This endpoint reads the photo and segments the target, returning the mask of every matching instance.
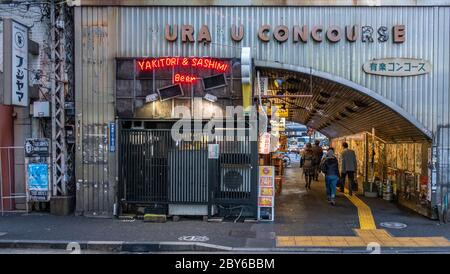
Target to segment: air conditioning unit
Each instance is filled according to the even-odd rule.
[[[220,170],[221,174],[220,189],[222,196],[226,196],[229,198],[244,198],[251,193],[251,170],[250,166],[246,165],[234,164],[224,164]]]
[[[132,129],[144,129],[144,122],[142,121],[133,121],[132,124]]]

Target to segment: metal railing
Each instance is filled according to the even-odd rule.
[[[0,211],[2,216],[6,213],[28,212],[28,206],[26,188],[25,176],[25,172],[24,168],[20,176],[23,176],[23,180],[24,184],[23,188],[25,193],[16,192],[16,180],[14,172],[17,159],[16,158],[17,155],[23,154],[24,150],[24,147],[0,147]],[[25,199],[25,210],[20,210],[16,208],[16,203],[17,199]]]

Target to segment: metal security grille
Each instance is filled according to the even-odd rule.
[[[125,129],[122,129],[120,133],[120,163],[119,161],[121,196],[123,201],[131,203],[164,203],[168,201],[168,160],[169,152],[175,145],[171,138],[170,130]]]
[[[450,126],[443,126],[438,128],[438,132],[437,163],[437,180],[439,188],[439,201],[437,201],[441,204],[440,217],[444,222],[448,222],[450,219],[450,209],[449,205],[450,193]]]
[[[169,202],[178,204],[197,203],[202,203],[204,204],[208,202],[208,146],[206,141],[190,142],[181,141],[169,152],[170,166],[169,179]]]
[[[251,142],[248,136],[237,136],[235,129],[232,135],[211,138],[204,133],[194,141],[173,141],[170,129],[132,129],[121,129],[120,133],[119,190],[121,202],[128,203],[151,204],[151,203],[180,205],[197,204],[209,205],[210,210],[212,205],[232,205],[243,206],[256,214],[257,180],[257,149],[256,142]],[[219,148],[219,157],[209,157],[209,145],[217,144]]]

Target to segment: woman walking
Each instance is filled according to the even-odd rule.
[[[336,185],[338,181],[339,170],[338,165],[338,161],[335,156],[333,148],[329,148],[327,152],[326,156],[322,161],[320,165],[321,170],[325,175],[326,190],[328,202],[334,206],[335,204],[336,189]]]
[[[315,167],[314,164],[314,154],[313,152],[311,143],[307,143],[304,150],[303,150],[301,159],[300,164],[300,166],[303,170],[303,172],[305,176],[306,183],[305,188],[307,189],[311,189],[311,182],[313,178],[314,174]]]

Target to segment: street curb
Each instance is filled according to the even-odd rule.
[[[71,241],[20,240],[0,240],[0,248],[49,249],[53,249],[72,250],[68,246],[70,243],[72,247],[78,245],[81,250],[87,250],[111,252],[187,252],[191,251],[204,252],[212,252],[216,251],[228,252],[234,249],[230,247],[204,243],[184,242],[133,242],[111,241],[83,241],[79,242]]]
[[[121,250],[122,242],[100,242],[92,241],[84,242],[64,241],[26,240],[0,240],[0,248],[6,248],[45,249],[55,249],[70,250],[67,245],[71,244],[79,245],[81,250],[92,250],[112,252],[116,252]]]
[[[234,249],[230,247],[205,243],[183,242],[123,242],[121,251],[130,252],[158,252],[169,251],[174,252],[199,251],[208,252],[231,251]]]
[[[110,252],[127,252],[131,253],[148,252],[197,252],[232,253],[271,253],[290,254],[294,253],[317,254],[371,254],[370,250],[358,248],[320,248],[316,247],[306,248],[236,248],[206,243],[190,242],[133,242],[111,241],[83,241],[79,242],[67,241],[26,240],[0,240],[0,249],[5,248],[30,249],[55,249],[67,251],[73,251],[68,247],[69,243],[72,246],[78,245],[82,252],[84,250]],[[421,249],[401,248],[381,248],[380,253],[401,253],[450,253],[450,249],[441,247],[442,248],[425,248]]]

